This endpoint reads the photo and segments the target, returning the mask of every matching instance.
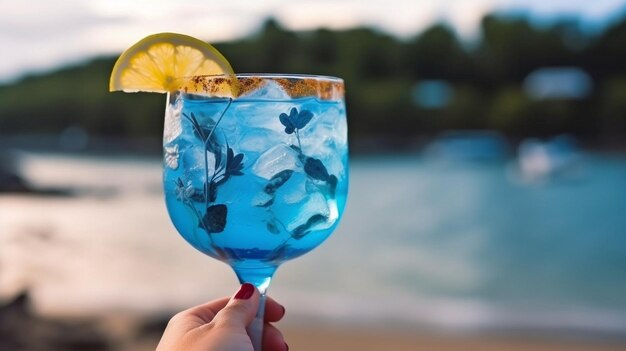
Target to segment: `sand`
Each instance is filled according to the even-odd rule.
[[[406,332],[396,332],[370,329],[364,330],[359,330],[320,328],[310,329],[282,327],[282,331],[290,351],[426,351],[626,351],[626,342],[608,341],[589,341],[561,340],[550,337],[532,338],[515,336],[463,336],[429,335],[422,333],[413,334]],[[153,351],[159,341],[155,339],[145,340],[133,343],[122,351]]]
[[[500,351],[586,351],[590,350],[603,351],[626,351],[626,341],[592,341],[588,340],[560,339],[553,337],[492,336],[469,336],[419,333],[389,331],[381,329],[355,329],[318,327],[313,329],[295,328],[280,326],[291,351],[317,351],[321,350],[330,351],[350,350],[369,351],[385,351],[389,350],[398,351]]]
[[[372,325],[326,324],[294,322],[287,318],[277,324],[292,351],[341,351],[348,350],[371,351],[421,351],[454,351],[458,350],[469,351],[581,351],[585,350],[608,351],[626,350],[626,338],[603,340],[597,335],[592,339],[583,335],[574,335],[544,334],[532,336],[525,334],[444,334],[441,330],[430,332],[418,329],[397,330],[388,325]],[[71,349],[89,351],[100,351],[113,349],[119,351],[153,351],[156,347],[171,314],[150,317],[130,314],[111,313],[107,316],[93,316],[89,319],[49,317],[40,316],[33,312],[28,295],[24,293],[13,301],[0,305],[0,350],[48,351]]]

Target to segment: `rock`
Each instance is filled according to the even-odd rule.
[[[50,196],[69,196],[74,195],[70,189],[56,188],[48,188],[46,189],[36,188],[30,185],[20,173],[19,168],[19,161],[16,156],[10,153],[0,151],[0,193],[11,193],[30,194]]]
[[[25,181],[19,174],[18,169],[17,162],[16,158],[12,155],[7,153],[0,153],[0,192],[20,192],[27,191],[28,187]]]
[[[94,321],[76,320],[72,321],[60,320],[37,316],[32,310],[28,293],[22,293],[12,301],[0,306],[0,347],[0,351],[53,351],[80,351],[104,351],[112,349],[110,341],[105,333],[99,329]]]

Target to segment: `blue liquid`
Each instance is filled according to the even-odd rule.
[[[237,99],[233,100],[201,97],[193,95],[178,95],[167,107],[164,143],[165,154],[164,181],[167,209],[178,232],[192,245],[201,252],[230,264],[238,273],[245,270],[258,271],[259,276],[270,276],[280,263],[304,254],[322,243],[335,230],[345,206],[348,183],[348,155],[345,108],[342,101],[323,101],[313,98],[275,100],[261,99]]]

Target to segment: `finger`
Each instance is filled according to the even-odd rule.
[[[226,297],[218,299],[188,309],[180,313],[181,314],[190,318],[195,318],[200,320],[204,324],[208,323],[213,320],[213,319],[218,312],[226,306],[230,298]]]
[[[288,347],[281,332],[277,328],[271,324],[265,322],[263,332],[263,351],[287,351]]]
[[[174,331],[185,332],[209,323],[215,316],[228,302],[230,298],[223,298],[214,300],[198,306],[193,307],[178,313],[171,318],[166,329]]]
[[[264,318],[265,322],[276,322],[283,318],[285,314],[285,308],[280,304],[273,299],[269,297],[267,297],[265,308],[265,314]]]
[[[188,309],[180,313],[188,317],[193,317],[199,319],[204,324],[209,323],[221,309],[225,307],[230,299],[227,297],[215,300]],[[282,319],[285,314],[285,307],[280,304],[270,297],[267,296],[265,312],[265,322],[276,322]]]
[[[244,330],[253,320],[257,312],[259,303],[260,295],[257,289],[252,284],[246,283],[241,286],[239,290],[228,302],[225,307],[218,312],[213,319],[213,324],[217,327],[223,327]]]

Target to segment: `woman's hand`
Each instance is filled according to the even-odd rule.
[[[253,351],[252,343],[246,329],[254,319],[259,306],[260,294],[253,285],[247,283],[242,285],[237,293],[231,298],[225,298],[214,300],[178,313],[171,319],[160,341],[156,351]],[[270,323],[279,321],[285,314],[285,308],[268,296],[265,308],[265,322],[263,332],[263,351],[287,351],[288,347],[280,331]]]

